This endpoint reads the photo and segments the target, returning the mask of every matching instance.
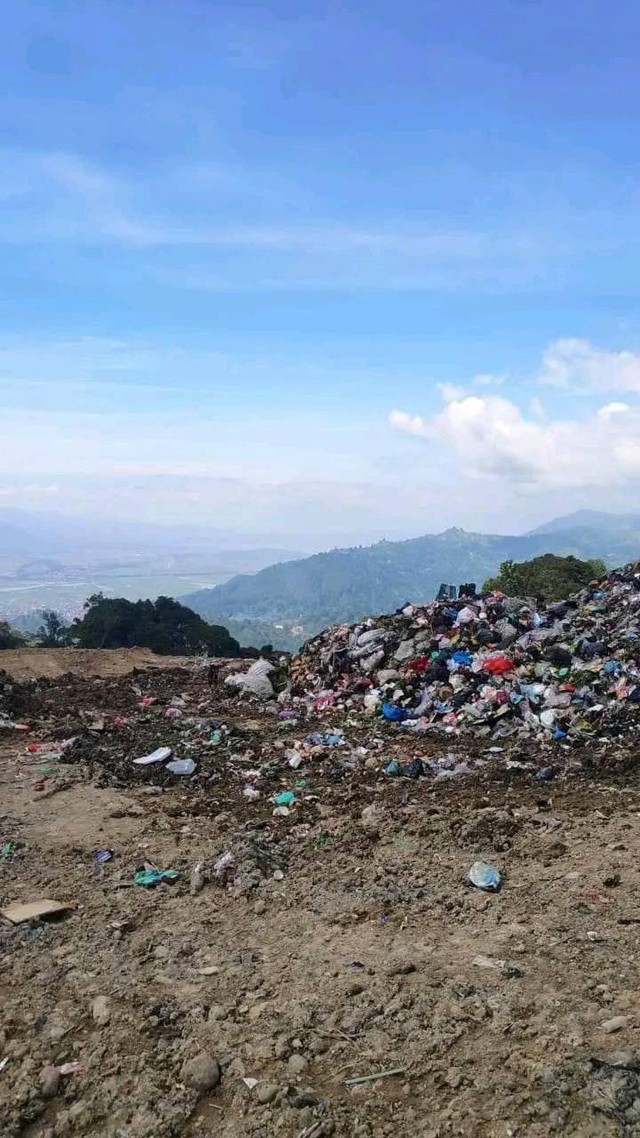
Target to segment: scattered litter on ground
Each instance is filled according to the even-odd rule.
[[[0,715],[31,730],[0,733],[2,819],[1,904],[45,894],[78,898],[82,908],[74,921],[0,921],[0,946],[6,978],[0,1044],[11,1065],[0,1086],[0,1111],[8,1138],[25,1132],[136,1134],[136,1138],[193,1138],[212,1128],[227,1138],[413,1135],[439,1130],[492,1138],[497,1128],[553,1138],[608,1129],[629,1136],[638,1128],[640,1028],[635,1017],[639,798],[634,671],[640,664],[633,623],[640,618],[634,574],[625,569],[557,611],[503,598],[455,598],[326,632],[291,663],[265,673],[272,693],[223,681],[239,663],[221,664],[219,677],[175,667],[95,677],[72,674],[0,683]],[[48,763],[65,789],[50,801],[31,791],[38,765]],[[168,760],[194,762],[193,778],[174,775]]]
[[[64,903],[49,899],[41,899],[24,903],[15,903],[1,910],[0,915],[13,924],[18,924],[37,919],[41,919],[69,912],[72,907],[71,903]]]

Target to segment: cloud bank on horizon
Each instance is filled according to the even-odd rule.
[[[616,485],[630,488],[640,477],[640,402],[611,401],[581,414],[579,397],[573,400],[571,418],[549,418],[540,396],[531,396],[528,412],[504,395],[481,395],[443,385],[444,408],[429,417],[393,409],[389,415],[390,425],[401,432],[452,448],[468,475],[510,480],[516,485],[545,493],[553,489],[595,490]],[[616,393],[632,397],[640,395],[640,353],[600,351],[584,340],[566,339],[551,344],[543,356],[542,369],[535,384],[566,389],[577,397]]]
[[[336,7],[273,0],[267,8],[238,3],[26,0],[8,11],[3,34],[0,155],[0,504],[229,527],[327,544],[415,534],[448,526],[513,532],[577,507],[634,509],[640,478],[640,317],[637,287],[640,235],[637,163],[630,158],[628,110],[640,97],[640,8],[624,0],[612,21],[605,5],[507,0],[385,4],[377,0]]]

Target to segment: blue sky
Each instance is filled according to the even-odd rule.
[[[176,521],[189,520],[306,538],[320,546],[339,539],[410,535],[451,525],[508,531],[583,505],[635,509],[640,471],[640,318],[638,284],[640,241],[640,9],[625,0],[613,10],[601,0],[448,2],[248,5],[128,0],[24,0],[5,13],[0,101],[0,270],[4,303],[0,315],[0,504]]]

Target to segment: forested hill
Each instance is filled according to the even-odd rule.
[[[189,594],[183,601],[207,618],[232,618],[267,622],[298,621],[307,634],[337,620],[356,620],[362,615],[390,611],[409,600],[417,602],[433,599],[440,582],[474,581],[480,586],[506,559],[525,560],[547,552],[571,554],[581,558],[602,557],[609,565],[620,564],[640,556],[640,517],[589,513],[559,519],[529,534],[519,536],[485,535],[454,529],[401,542],[380,542],[375,545],[327,552],[269,567],[253,575],[241,575],[218,587]]]

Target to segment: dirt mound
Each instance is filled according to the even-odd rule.
[[[181,667],[193,670],[197,665],[193,657],[167,657],[154,654],[150,649],[141,648],[105,649],[45,648],[7,649],[1,653],[0,663],[2,670],[17,680],[37,679],[43,677],[58,678],[69,673],[84,676],[106,677],[124,675],[136,670],[161,669]]]

